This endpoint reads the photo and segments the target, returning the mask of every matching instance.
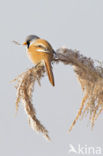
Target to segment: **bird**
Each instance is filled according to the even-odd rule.
[[[32,63],[36,65],[40,63],[44,63],[43,64],[46,68],[47,74],[50,82],[52,86],[55,86],[54,77],[52,69],[52,67],[51,63],[55,53],[54,49],[52,47],[49,42],[44,39],[42,39],[39,37],[35,35],[29,35],[28,37],[27,35],[25,42],[22,44],[26,46],[28,55],[30,60],[32,61]]]

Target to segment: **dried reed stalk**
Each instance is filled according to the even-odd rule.
[[[57,50],[57,56],[58,60],[56,60],[61,62],[61,61],[65,64],[69,64],[73,66],[74,70],[81,85],[84,96],[82,100],[81,105],[75,118],[70,128],[69,127],[69,132],[71,131],[73,127],[76,123],[80,116],[81,116],[82,119],[84,115],[89,113],[89,117],[91,124],[92,129],[94,125],[96,120],[103,110],[103,72],[102,63],[98,62],[101,63],[97,66],[95,66],[94,61],[90,58],[85,57],[78,52],[79,51],[63,48],[61,48]]]
[[[84,96],[82,100],[81,105],[76,117],[71,126],[69,129],[70,132],[80,116],[82,117],[87,113],[89,113],[89,117],[91,122],[91,126],[93,127],[97,118],[103,110],[103,69],[101,65],[99,66],[95,66],[93,60],[90,58],[85,57],[78,52],[78,51],[65,48],[61,48],[56,51],[56,55],[54,59],[53,57],[53,62],[62,62],[66,65],[70,64],[71,65],[72,65],[79,81],[81,85]],[[33,129],[43,133],[43,134],[46,138],[50,139],[49,135],[48,137],[48,132],[45,128],[36,117],[35,109],[34,108],[32,104],[32,97],[33,89],[35,81],[39,81],[38,82],[40,85],[40,80],[44,75],[45,71],[45,67],[41,64],[39,64],[34,67],[24,72],[12,81],[17,81],[16,90],[17,88],[16,106],[16,110],[18,110],[18,106],[21,100],[23,102],[25,110],[27,114],[29,121],[30,125]]]
[[[30,126],[35,130],[38,132],[42,132],[45,137],[49,140],[50,140],[50,138],[48,134],[48,132],[45,127],[41,124],[39,120],[37,119],[35,110],[32,103],[32,95],[34,87],[35,81],[37,80],[40,85],[40,80],[44,75],[45,69],[43,65],[41,64],[39,64],[34,67],[33,67],[25,72],[24,72],[18,76],[18,77],[13,80],[13,81],[17,81],[16,87],[17,91],[16,102],[16,111],[18,111],[18,106],[21,100],[24,106],[24,108],[28,117]]]

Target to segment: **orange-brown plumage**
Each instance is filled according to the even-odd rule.
[[[51,61],[49,60],[49,56],[47,59],[44,59],[45,65],[46,67],[49,80],[53,86],[55,86],[54,82],[54,78],[51,65]]]
[[[54,52],[51,45],[45,40],[43,39],[37,38],[39,39],[34,40],[28,47],[28,55],[31,60],[34,64],[37,64],[41,62],[44,62],[46,69],[48,77],[50,82],[53,86],[55,85],[54,82],[54,78],[52,70],[51,62],[53,57],[53,52]],[[25,43],[26,45],[26,42]]]

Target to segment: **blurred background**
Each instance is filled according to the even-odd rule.
[[[16,40],[22,43],[28,34],[34,34],[49,41],[55,50],[56,49],[64,46],[68,48],[79,50],[84,56],[92,57],[94,59],[103,60],[103,0],[84,0],[60,0],[31,0],[27,1],[23,0],[2,0],[0,6],[0,48],[0,75],[1,73],[0,82],[0,151],[0,155],[7,156],[5,155],[26,156],[43,156],[41,155],[50,156],[64,156],[73,155],[68,153],[70,143],[76,147],[80,144],[83,146],[102,146],[103,142],[103,127],[102,125],[103,117],[102,113],[99,117],[93,130],[90,129],[90,124],[88,118],[78,121],[71,133],[67,132],[74,119],[80,106],[81,100],[83,96],[80,85],[71,66],[65,66],[61,63],[53,66],[53,70],[55,79],[55,87],[52,87],[49,82],[47,76],[41,80],[41,88],[37,83],[34,89],[33,103],[36,109],[37,115],[41,122],[48,130],[52,141],[48,142],[43,138],[41,134],[38,134],[32,130],[29,126],[26,114],[25,113],[22,104],[20,104],[18,113],[16,114],[15,106],[16,90],[10,81],[22,72],[33,66],[33,64],[28,60],[25,48],[21,46],[17,46],[11,42],[12,40]]]

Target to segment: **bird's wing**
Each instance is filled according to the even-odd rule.
[[[41,39],[37,39],[33,44],[36,48],[37,47],[38,50],[36,51],[49,53],[53,52],[52,46],[45,40]]]

